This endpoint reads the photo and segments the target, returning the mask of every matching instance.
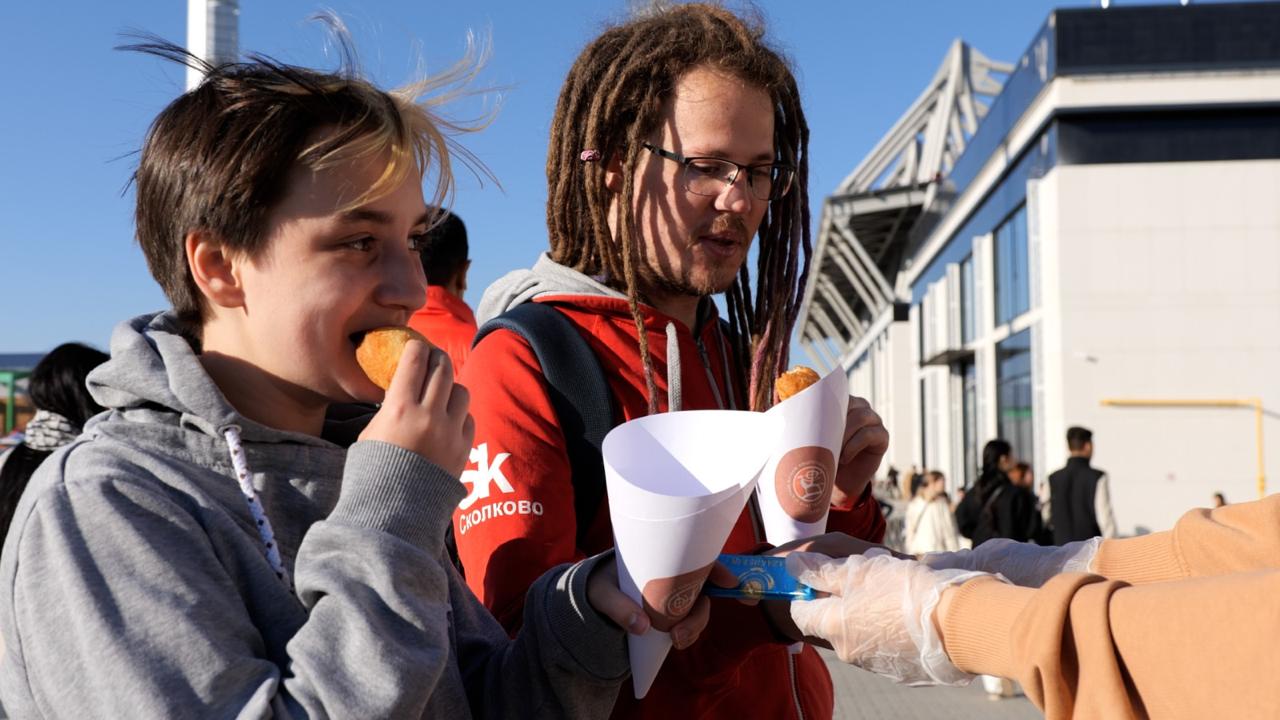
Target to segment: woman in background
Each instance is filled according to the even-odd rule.
[[[90,371],[107,360],[110,356],[93,348],[77,343],[66,343],[49,352],[35,367],[28,381],[28,394],[37,412],[26,425],[23,442],[0,457],[0,538],[6,535],[18,501],[35,470],[56,449],[68,444],[79,435],[86,421],[104,409],[90,397],[85,380]]]
[[[1037,539],[1041,525],[1033,494],[1021,491],[1013,485],[1008,474],[1017,465],[1011,444],[1001,439],[995,439],[987,443],[983,450],[983,465],[981,474],[974,486],[956,509],[955,518],[960,533],[971,539],[975,548],[992,538],[1007,538],[1023,542]]]
[[[915,555],[931,552],[952,551],[960,549],[958,533],[945,489],[945,476],[936,470],[925,473],[925,482],[917,494],[908,505],[906,513],[906,552]]]

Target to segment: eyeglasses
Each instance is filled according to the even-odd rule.
[[[795,175],[795,169],[786,164],[772,163],[753,165],[742,165],[726,159],[711,157],[689,157],[645,143],[644,147],[658,156],[678,163],[683,166],[681,174],[685,189],[691,193],[702,196],[718,196],[735,182],[740,171],[746,171],[746,179],[753,195],[758,199],[767,201],[783,197],[789,192]]]

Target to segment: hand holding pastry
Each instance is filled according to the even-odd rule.
[[[848,507],[858,500],[873,478],[888,449],[889,434],[880,417],[865,399],[849,396],[841,453],[837,463],[835,486],[832,497],[832,505],[838,507]]]
[[[360,440],[377,440],[394,444],[417,453],[455,476],[459,476],[467,464],[474,435],[474,422],[469,413],[469,393],[463,386],[454,384],[451,362],[443,351],[433,347],[420,335],[407,328],[379,328],[366,334],[357,350],[357,360],[376,385],[387,381],[384,403],[360,436]]]
[[[388,390],[406,344],[412,340],[416,340],[425,344],[428,349],[435,347],[420,333],[410,327],[400,326],[387,326],[367,331],[356,348],[356,358],[359,365],[373,383],[384,390]]]
[[[845,427],[831,501],[834,506],[847,507],[858,499],[874,476],[888,447],[889,434],[880,417],[865,399],[849,396]],[[797,366],[778,377],[774,384],[779,403],[820,380],[816,372],[804,366]]]

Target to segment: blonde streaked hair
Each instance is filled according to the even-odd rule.
[[[362,75],[348,31],[333,14],[317,18],[326,24],[342,59],[338,70],[328,72],[288,65],[256,54],[245,61],[212,66],[173,44],[152,38],[124,47],[199,68],[206,76],[198,87],[174,100],[159,114],[148,130],[135,176],[137,238],[152,273],[190,334],[198,338],[206,307],[186,262],[185,237],[194,230],[212,233],[231,252],[254,255],[265,249],[268,214],[283,198],[290,173],[299,167],[319,171],[371,159],[388,158],[380,178],[346,205],[347,210],[372,202],[394,190],[414,172],[431,182],[428,205],[447,209],[453,198],[455,157],[478,173],[489,176],[482,163],[457,143],[456,137],[486,127],[493,113],[468,121],[454,121],[441,114],[440,107],[473,91],[470,87],[486,58],[472,40],[463,59],[439,74],[422,76],[398,89],[383,91]]]

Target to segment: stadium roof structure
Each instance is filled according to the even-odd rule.
[[[1014,65],[991,60],[958,38],[953,42],[932,80],[881,140],[823,203],[817,243],[799,322],[801,347],[815,360],[834,369],[885,310],[894,306],[897,321],[905,319],[905,299],[896,297],[892,282],[911,249],[912,231],[922,219],[950,199],[944,182],[1004,85],[997,75],[1009,75]]]

